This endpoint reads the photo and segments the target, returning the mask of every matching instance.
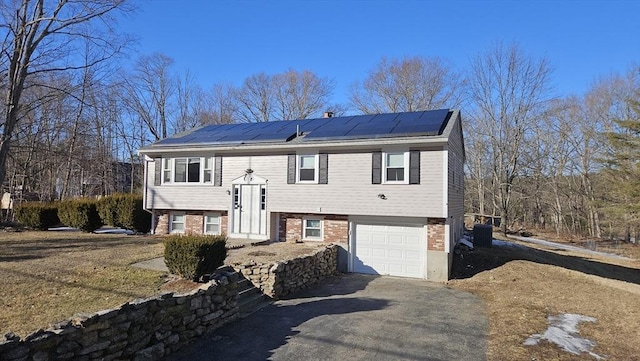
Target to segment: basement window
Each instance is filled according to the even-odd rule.
[[[208,213],[204,215],[204,233],[206,234],[215,235],[219,235],[220,233],[220,216],[217,214],[215,214]]]
[[[303,239],[308,240],[315,240],[319,241],[323,239],[323,220],[320,218],[303,218]]]
[[[185,213],[181,212],[171,212],[169,218],[170,216],[170,233],[184,233],[185,231]]]

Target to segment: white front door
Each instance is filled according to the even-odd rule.
[[[250,238],[259,238],[266,235],[267,231],[266,227],[267,223],[266,210],[266,184],[233,184],[233,219],[232,236],[238,237],[238,236]]]

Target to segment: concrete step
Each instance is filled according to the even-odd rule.
[[[270,305],[273,301],[262,293],[257,294],[246,298],[241,301],[238,301],[239,315],[240,318],[244,318],[256,311]]]
[[[249,298],[251,298],[255,295],[263,295],[261,291],[257,288],[256,287],[252,287],[250,288],[246,288],[238,292],[238,300],[239,304],[242,300]]]
[[[241,292],[248,289],[255,288],[255,286],[249,280],[245,278],[241,278],[238,282],[238,292]]]

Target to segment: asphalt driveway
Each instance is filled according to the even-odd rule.
[[[168,360],[373,360],[486,360],[487,321],[481,300],[472,294],[448,288],[440,284],[401,278],[348,274],[329,278],[310,289],[300,292],[290,299],[278,301],[252,314],[246,318],[225,326],[170,356]]]

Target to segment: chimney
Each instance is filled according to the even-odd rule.
[[[329,118],[333,117],[334,113],[330,111],[326,111],[325,113],[324,111],[323,118]]]

